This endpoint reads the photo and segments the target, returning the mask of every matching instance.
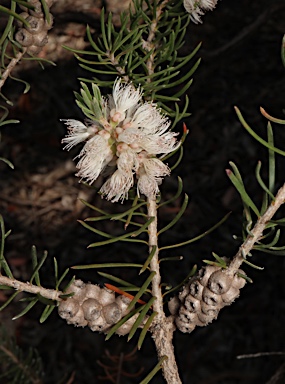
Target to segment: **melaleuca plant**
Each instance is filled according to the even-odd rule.
[[[195,266],[185,273],[185,279],[174,287],[169,287],[166,276],[161,274],[161,262],[178,260],[176,256],[161,257],[161,250],[170,251],[194,242],[224,223],[227,216],[205,233],[181,243],[161,247],[160,238],[177,223],[187,207],[188,197],[184,196],[179,213],[164,228],[158,225],[158,210],[181,197],[183,189],[182,180],[177,179],[177,192],[173,197],[166,199],[161,188],[163,182],[183,159],[183,144],[188,132],[183,120],[189,115],[187,93],[192,81],[192,76],[200,63],[195,58],[199,47],[183,58],[179,53],[189,21],[200,22],[204,11],[215,8],[216,1],[134,0],[128,12],[122,14],[120,30],[113,26],[112,16],[101,12],[101,36],[95,39],[88,27],[86,32],[90,47],[86,50],[73,50],[81,67],[90,72],[90,77],[81,79],[81,90],[75,94],[77,104],[87,118],[82,122],[63,115],[63,120],[68,130],[62,141],[65,150],[78,148],[76,159],[78,180],[98,189],[102,198],[108,200],[111,209],[105,210],[82,200],[95,214],[81,222],[84,227],[101,238],[88,246],[92,248],[111,247],[118,242],[128,242],[136,245],[136,259],[132,262],[120,261],[73,266],[73,270],[115,268],[117,273],[98,272],[111,281],[101,288],[95,281],[85,282],[75,277],[66,281],[69,269],[60,274],[57,261],[54,261],[54,289],[48,289],[41,286],[40,270],[47,257],[47,253],[38,258],[36,247],[32,248],[33,273],[28,283],[16,280],[5,258],[4,245],[9,234],[1,217],[0,280],[1,288],[15,290],[1,309],[3,309],[22,291],[30,293],[27,306],[14,319],[26,314],[38,301],[46,305],[39,321],[44,322],[55,308],[66,323],[79,327],[88,327],[94,332],[105,332],[108,340],[113,334],[128,335],[128,341],[138,332],[138,348],[140,348],[147,334],[151,335],[156,348],[158,363],[140,384],[147,384],[160,369],[167,383],[181,383],[172,342],[174,330],[191,333],[197,326],[206,326],[219,316],[219,311],[239,297],[241,289],[250,278],[240,267],[244,263],[252,267],[259,268],[248,260],[254,250],[284,255],[284,247],[277,244],[284,219],[273,220],[273,216],[285,200],[285,185],[276,193],[275,180],[275,154],[285,155],[284,151],[275,147],[271,123],[284,124],[283,120],[273,118],[262,110],[268,121],[267,140],[262,139],[249,127],[237,109],[238,117],[250,134],[268,148],[269,163],[268,182],[261,178],[261,162],[256,167],[256,178],[264,195],[260,209],[247,192],[240,172],[235,164],[231,163],[232,170],[227,170],[228,177],[239,193],[244,207],[244,219],[239,249],[235,256],[221,257],[214,253],[214,260],[205,260],[205,266],[198,271]],[[96,228],[96,222],[116,220],[120,236]],[[143,279],[142,283],[124,280],[120,275],[121,268],[133,268]],[[120,209],[111,211],[113,204],[120,204]],[[121,205],[128,204],[125,210]]]

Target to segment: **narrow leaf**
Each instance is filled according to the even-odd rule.
[[[95,264],[83,265],[73,266],[70,268],[75,269],[85,269],[102,268],[106,268],[129,267],[137,267],[141,268],[143,266],[142,264],[128,263],[103,263],[101,264]]]
[[[156,252],[157,246],[152,246],[151,252],[150,253],[147,259],[139,272],[139,274],[143,273],[148,267],[152,259]]]
[[[184,201],[181,207],[179,212],[178,212],[173,220],[167,225],[159,231],[158,230],[158,235],[159,235],[167,230],[176,224],[179,220],[185,211],[187,207],[188,203],[188,195],[185,194]]]
[[[40,318],[39,322],[42,323],[46,321],[47,319],[51,314],[55,308],[57,306],[53,305],[47,305],[44,310]]]
[[[135,287],[133,288],[139,289],[140,288],[126,281],[109,274],[102,272],[98,272],[99,275],[104,277],[110,280],[122,285],[126,287]]]
[[[17,291],[13,293],[4,303],[0,308],[0,312],[9,305],[20,292],[21,291]]]
[[[158,313],[157,312],[153,312],[149,317],[144,326],[139,337],[138,344],[138,350],[140,350],[146,335],[150,327],[153,320]]]
[[[171,245],[162,247],[161,246],[160,250],[170,249],[186,245],[196,241],[202,238],[210,233],[220,226],[223,222],[225,222],[231,213],[231,212],[226,215],[216,224],[208,230],[201,234],[197,236],[196,237],[181,243]]]
[[[253,211],[256,215],[258,218],[260,215],[260,213],[258,209],[247,193],[243,185],[233,173],[231,170],[227,169],[226,172],[229,178],[239,193],[241,197],[242,201],[244,201],[246,205],[248,205]]]
[[[253,131],[251,127],[247,124],[238,108],[236,106],[235,109],[238,117],[240,121],[244,127],[249,133],[250,135],[264,146],[279,154],[283,156],[285,156],[285,152],[282,150],[270,145],[267,141],[263,139]]]
[[[151,282],[156,273],[155,271],[152,271],[149,276],[141,287],[139,291],[135,296],[131,302],[128,306],[128,310],[131,310],[144,293],[145,293],[147,288]]]
[[[16,316],[11,319],[14,320],[15,320],[21,317],[27,313],[38,301],[38,298],[34,298],[26,307],[23,311],[22,311]]]
[[[140,307],[135,309],[122,318],[117,324],[115,324],[107,334],[105,339],[106,341],[110,339],[110,338],[117,330],[119,328],[130,318],[142,310],[142,306]]]
[[[133,325],[130,332],[128,337],[128,341],[133,337],[136,331],[143,321],[148,311],[152,306],[154,302],[156,299],[156,297],[152,297],[147,304],[144,305],[144,307]]]
[[[138,384],[148,384],[150,381],[162,367],[163,362],[167,359],[168,359],[167,356],[164,356],[160,359],[159,363],[153,368],[153,370],[146,376],[147,377]]]

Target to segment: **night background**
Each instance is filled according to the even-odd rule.
[[[247,133],[236,116],[233,106],[238,106],[250,126],[265,139],[267,121],[258,110],[261,105],[271,116],[284,118],[285,70],[280,55],[282,39],[285,32],[285,1],[220,0],[215,10],[206,14],[201,25],[190,24],[181,55],[189,54],[202,40],[202,47],[191,63],[202,57],[202,62],[193,76],[194,81],[189,90],[191,116],[185,120],[189,133],[185,143],[183,161],[163,184],[162,194],[166,200],[177,191],[177,176],[183,177],[184,191],[189,195],[189,205],[181,220],[161,239],[163,245],[181,242],[200,234],[214,225],[231,210],[230,218],[220,227],[209,235],[194,243],[178,249],[171,256],[182,255],[184,260],[166,263],[162,267],[164,279],[175,287],[196,263],[201,268],[204,259],[213,259],[212,253],[233,258],[240,244],[232,235],[240,236],[242,225],[242,203],[225,172],[231,160],[238,166],[249,194],[259,207],[262,201],[262,191],[255,180],[255,166],[260,159],[266,170],[268,152]],[[7,228],[13,230],[6,243],[6,257],[16,278],[25,281],[29,280],[32,269],[30,254],[32,245],[36,245],[39,255],[46,249],[49,255],[46,264],[41,271],[42,285],[48,288],[52,283],[53,257],[57,258],[61,272],[73,265],[115,261],[141,262],[145,255],[138,255],[137,246],[132,243],[117,243],[109,247],[86,249],[89,244],[100,239],[76,222],[95,214],[77,199],[83,199],[109,212],[123,210],[122,204],[112,204],[101,199],[95,189],[79,184],[73,159],[79,150],[62,151],[61,140],[66,133],[66,128],[60,119],[71,118],[82,120],[83,116],[75,102],[73,92],[79,90],[79,77],[91,77],[92,73],[82,70],[71,52],[63,49],[62,44],[83,50],[89,46],[84,32],[87,23],[96,37],[100,32],[99,16],[102,3],[98,0],[57,0],[51,9],[54,19],[54,26],[49,33],[49,42],[40,54],[42,58],[54,61],[56,66],[45,64],[44,70],[34,61],[21,62],[12,74],[30,83],[30,92],[23,94],[23,84],[6,82],[3,92],[14,102],[8,118],[19,119],[20,123],[2,127],[1,156],[11,160],[15,167],[14,171],[0,162],[1,179],[0,210]],[[203,329],[198,327],[190,334],[174,333],[175,351],[183,384],[285,384],[285,346],[285,268],[284,257],[254,251],[252,261],[265,269],[261,271],[243,265],[242,269],[252,278],[254,284],[247,284],[234,304],[222,310],[217,320]],[[141,351],[136,350],[137,336],[127,343],[127,338],[115,336],[105,343],[105,335],[91,332],[89,328],[75,328],[66,324],[55,311],[43,325],[38,322],[44,306],[38,305],[26,315],[15,321],[10,320],[22,310],[25,303],[15,301],[0,313],[1,332],[16,340],[19,347],[25,351],[30,347],[36,348],[43,362],[44,377],[30,382],[39,384],[104,383],[129,384],[140,382],[157,362],[153,342],[147,338]],[[183,200],[183,196],[172,205],[164,207],[159,213],[159,226],[164,226],[176,216]],[[102,284],[107,281],[93,270],[75,273],[81,280]],[[284,126],[273,124],[276,147],[284,149],[285,137]],[[285,182],[284,159],[277,155],[277,189]],[[101,222],[99,229],[121,234],[124,229],[119,222]],[[117,21],[125,2],[108,0],[103,4],[114,13]],[[107,378],[102,365],[113,366],[116,373],[121,363],[122,371],[114,382]],[[138,281],[134,270],[107,271],[127,280]],[[271,355],[251,358],[237,359],[238,355],[254,354],[272,351]],[[0,305],[7,299],[6,291],[0,291]],[[0,13],[0,34],[6,24]],[[152,382],[159,384],[163,381],[158,373]],[[284,235],[281,231],[280,246],[284,244]],[[182,133],[182,121],[175,128]],[[0,372],[5,372],[5,367],[0,362]],[[94,184],[99,187],[102,179]]]

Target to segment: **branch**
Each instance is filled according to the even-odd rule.
[[[149,35],[147,39],[144,44],[144,47],[148,52],[152,50],[154,47],[157,48],[157,44],[156,47],[153,42],[157,28],[158,23],[160,19],[163,9],[167,4],[170,0],[164,0],[157,8],[154,19],[153,20],[150,26],[150,30]],[[148,71],[148,75],[152,75],[154,72],[154,64],[155,52],[153,52],[150,56],[146,63],[146,64]],[[150,77],[149,79],[148,77],[147,82],[151,82],[151,81]]]
[[[0,92],[5,82],[9,76],[11,72],[21,59],[25,53],[27,49],[28,48],[23,48],[23,50],[22,51],[17,53],[16,57],[12,59],[7,67],[1,76],[0,81]]]
[[[235,273],[239,268],[242,264],[246,255],[252,250],[254,245],[261,237],[265,228],[266,224],[269,222],[280,207],[285,201],[285,183],[279,190],[274,201],[273,200],[271,204],[264,214],[258,219],[254,227],[250,233],[247,237],[245,241],[240,247],[232,262],[230,264],[228,270],[229,273]]]
[[[148,199],[148,214],[149,218],[154,217],[154,219],[148,228],[149,234],[149,251],[151,251],[155,245],[156,251],[150,263],[150,267],[151,271],[155,271],[156,273],[152,281],[152,296],[156,298],[153,305],[153,309],[157,314],[153,321],[150,329],[155,343],[159,359],[166,355],[167,359],[162,363],[162,371],[166,381],[169,384],[181,384],[181,383],[175,358],[173,344],[172,345],[173,333],[175,329],[174,322],[174,318],[171,316],[166,318],[163,308],[163,299],[160,285],[161,281],[160,268],[159,268],[157,232],[157,208],[155,200],[151,199]]]
[[[2,275],[0,275],[0,285],[5,285],[13,288],[20,291],[24,292],[28,292],[34,294],[39,294],[43,297],[54,301],[59,301],[59,303],[62,299],[59,296],[63,294],[63,292],[51,289],[47,289],[41,286],[38,286],[31,284],[28,282],[25,283],[15,279],[12,279]]]

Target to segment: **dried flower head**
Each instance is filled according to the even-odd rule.
[[[214,9],[216,5],[218,0],[184,0],[184,6],[186,10],[190,15],[191,20],[195,23],[197,24],[202,22],[200,17],[204,15],[204,11],[212,10]]]
[[[84,124],[79,121],[71,119],[64,120],[68,128],[68,133],[62,141],[65,145],[64,149],[70,150],[74,146],[82,142],[85,143],[78,156],[80,160],[77,164],[78,171],[76,175],[90,184],[94,182],[106,167],[113,170],[110,177],[103,185],[100,190],[103,196],[114,202],[127,198],[129,190],[137,179],[137,193],[145,195],[150,198],[155,198],[159,191],[159,187],[164,177],[170,174],[170,168],[160,160],[156,155],[165,155],[177,149],[180,144],[175,138],[176,134],[168,130],[170,123],[169,119],[163,115],[154,103],[142,102],[142,92],[140,88],[136,89],[132,83],[122,84],[121,80],[117,79],[114,84],[113,93],[106,98],[100,96],[99,109],[93,108],[96,112],[96,120],[89,121]]]

